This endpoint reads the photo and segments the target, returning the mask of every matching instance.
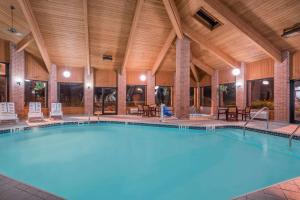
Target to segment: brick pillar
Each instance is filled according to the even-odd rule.
[[[244,62],[241,63],[240,71],[240,75],[236,76],[236,105],[237,107],[242,109],[246,107],[247,87],[246,89],[246,66]]]
[[[88,70],[87,67],[85,67],[84,72],[84,106],[85,114],[88,114],[93,115],[94,97],[94,70],[92,67],[90,70],[90,74],[88,74]]]
[[[51,103],[55,103],[58,102],[57,95],[57,66],[54,64],[51,65],[51,70],[49,74],[48,89],[48,106],[50,110],[51,108]]]
[[[23,49],[21,52],[17,52],[16,49],[16,45],[12,43],[10,43],[10,57],[9,78],[10,81],[9,86],[9,101],[15,103],[15,108],[17,113],[22,113],[24,109],[24,101],[25,103],[24,97],[25,89],[24,85],[25,71],[25,52]]]
[[[200,109],[201,102],[201,98],[200,97],[201,91],[200,82],[197,83],[197,87],[196,91],[197,89],[196,96],[197,101],[196,105],[197,109]]]
[[[217,70],[215,70],[212,76],[211,81],[211,115],[217,115],[217,111],[219,104],[219,97],[218,93],[219,83],[219,71]]]
[[[275,62],[274,69],[274,119],[278,121],[289,121],[290,107],[290,52],[286,51],[282,53],[282,58],[283,62],[279,63],[280,62]]]
[[[118,94],[118,100],[117,98],[118,104],[118,115],[126,115],[126,72],[124,69],[122,74],[121,75],[118,71],[117,76]]]
[[[176,44],[176,65],[175,86],[175,93],[176,99],[174,103],[175,107],[175,116],[180,119],[188,119],[189,117],[189,110],[190,88],[190,61],[191,63],[190,54],[190,41],[188,38],[184,37],[183,39],[178,39],[177,37]]]
[[[147,101],[146,101],[148,105],[155,104],[155,76],[153,76],[151,70],[150,70],[148,71],[147,72]]]

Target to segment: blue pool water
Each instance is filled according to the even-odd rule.
[[[6,134],[0,136],[0,173],[1,173],[69,199],[142,200],[195,200],[203,199],[218,200],[227,199],[300,175],[300,145],[298,141],[294,141],[293,149],[289,151],[287,138],[282,138],[248,131],[244,139],[241,129],[217,129],[215,133],[207,133],[201,130],[180,130],[176,128],[168,128],[132,125],[112,124],[98,124],[100,125],[65,126],[37,129],[18,134]]]

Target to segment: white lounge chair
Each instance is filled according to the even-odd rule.
[[[44,118],[41,107],[41,103],[39,102],[30,102],[29,105],[28,120],[29,122],[32,119],[36,119],[43,120]]]
[[[50,118],[59,117],[63,118],[63,115],[61,103],[51,103],[51,105]]]
[[[15,112],[15,104],[11,102],[1,102],[0,105],[0,124],[2,121],[6,121],[15,120],[17,123],[18,119],[17,114]]]

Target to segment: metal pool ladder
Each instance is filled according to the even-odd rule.
[[[245,122],[243,129],[243,134],[245,137],[245,132],[247,124],[253,120],[257,115],[266,110],[267,111],[266,122],[266,126],[268,130],[269,128],[269,109],[268,107],[264,107],[262,108],[258,111],[256,112],[254,116],[253,116],[248,120]]]
[[[289,147],[293,146],[292,145],[292,140],[294,136],[298,129],[299,129],[300,125],[297,125],[297,126],[294,131],[293,131],[289,137]]]

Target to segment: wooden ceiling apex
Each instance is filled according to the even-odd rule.
[[[127,44],[124,58],[123,63],[120,70],[118,71],[122,74],[125,68],[126,70],[127,66],[129,59],[129,55],[133,45],[133,41],[135,37],[138,23],[138,19],[140,18],[141,13],[144,1],[145,0],[137,0],[137,3],[134,16],[128,40]]]
[[[17,52],[19,52],[25,49],[34,39],[32,35],[32,33],[30,33],[26,35],[21,41],[17,43],[17,47],[16,48]]]
[[[180,16],[176,6],[174,0],[163,0],[164,5],[166,9],[167,13],[175,31],[178,38],[183,39],[184,36],[181,24]]]
[[[29,0],[18,0],[19,4],[24,15],[28,23],[32,33],[33,37],[35,40],[35,41],[47,68],[50,73],[51,66],[51,63],[50,58],[47,51],[44,40],[41,33],[37,22],[30,4]]]
[[[243,33],[267,54],[275,60],[281,62],[281,53],[279,49],[278,49],[269,41],[254,28],[248,23],[242,19],[223,3],[219,0],[204,0],[209,6],[215,10],[225,18],[232,24],[240,31]]]

